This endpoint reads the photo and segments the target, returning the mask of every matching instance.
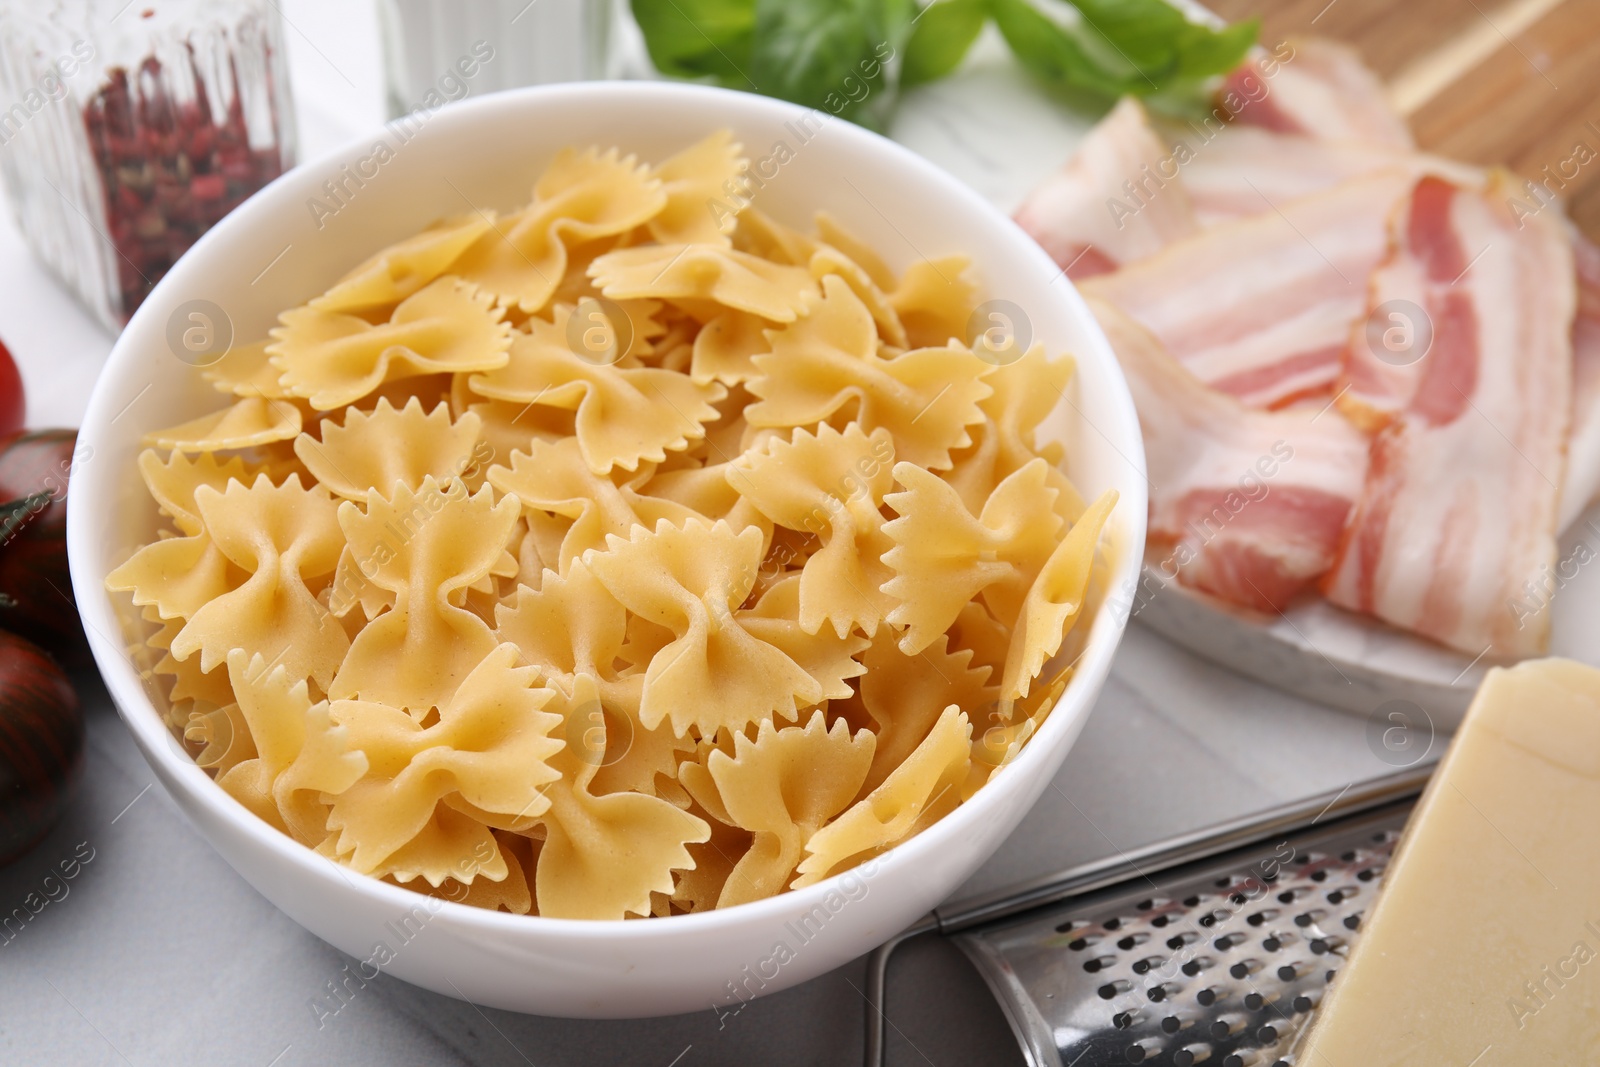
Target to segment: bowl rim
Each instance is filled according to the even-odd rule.
[[[860,865],[807,886],[729,908],[649,919],[588,920],[505,913],[434,897],[366,875],[357,876],[252,814],[180,750],[147,693],[124,646],[105,634],[122,634],[122,624],[92,560],[96,535],[83,502],[101,480],[92,462],[68,482],[67,545],[75,594],[93,656],[119,714],[158,778],[225,822],[234,833],[332,893],[349,893],[369,904],[406,909],[426,907],[435,918],[480,933],[526,936],[537,933],[578,941],[637,945],[676,940],[691,933],[763,924],[822,904]],[[1107,368],[1115,423],[1133,432],[1112,443],[1132,469],[1135,492],[1122,492],[1115,520],[1127,531],[1126,544],[1109,563],[1108,594],[1137,580],[1146,526],[1145,455],[1131,393],[1108,341],[1064,271],[1005,214],[948,172],[903,145],[826,112],[759,95],[690,83],[659,81],[603,81],[525,87],[465,98],[436,113],[429,123],[456,123],[498,110],[514,112],[530,104],[582,106],[588,100],[674,97],[714,121],[720,116],[766,118],[776,123],[817,115],[855,150],[879,155],[886,165],[915,171],[956,209],[984,216],[994,225],[994,240],[1064,286],[1059,297],[1086,337],[1074,358],[1090,358]],[[925,856],[989,817],[993,785],[1003,777],[1034,776],[1067,734],[1079,730],[1130,619],[1127,612],[1114,610],[1108,599],[1096,614],[1073,675],[1038,731],[985,787],[923,831],[869,860],[871,877],[883,867],[918,866]],[[256,193],[198,239],[184,257],[206,257],[255,217],[269,218],[303,190],[300,184],[360,158],[369,148],[373,131],[366,131],[314,159],[301,162]],[[151,336],[163,289],[174,285],[170,271],[147,297],[118,338],[95,383],[79,435],[79,444],[94,447],[110,414],[112,368],[134,359],[137,340]],[[208,844],[217,847],[206,830],[196,827]]]

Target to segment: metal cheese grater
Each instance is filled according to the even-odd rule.
[[[1180,1067],[1288,1067],[1329,982],[1360,935],[1362,915],[1370,904],[1402,828],[1434,765],[1428,764],[1178,838],[1095,864],[1068,870],[979,899],[943,907],[875,952],[868,967],[868,995],[875,1009],[881,1006],[889,956],[900,942],[928,931],[950,935],[971,958],[999,1001],[1032,1067],[1104,1067],[1133,1063]],[[869,1011],[866,1065],[882,1067],[883,1015]]]

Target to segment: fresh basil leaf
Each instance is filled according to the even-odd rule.
[[[906,48],[901,75],[901,86],[908,87],[944,78],[959,66],[988,19],[988,0],[935,0],[916,17]]]
[[[1258,18],[1253,18],[1216,30],[1194,26],[1180,44],[1179,76],[1189,78],[1201,78],[1232,71],[1241,63],[1259,35],[1260,23]]]
[[[755,20],[750,72],[758,91],[859,121],[884,112],[886,76],[904,46],[912,16],[913,0],[755,0]],[[874,97],[877,106],[867,110]]]
[[[631,7],[654,65],[661,73],[676,77],[709,80],[728,88],[752,89],[749,71],[756,16],[756,0],[632,0]]]
[[[1129,75],[1137,79],[1137,72],[1129,70],[1119,71],[1105,66],[1085,48],[1080,36],[1074,35],[1027,0],[990,0],[991,11],[997,26],[1017,59],[1029,72],[1048,85],[1089,91],[1095,95],[1113,98],[1136,90],[1129,87]]]
[[[1109,100],[1127,94],[1144,97],[1161,110],[1186,111],[1202,100],[1204,78],[1233,69],[1255,40],[1260,25],[1254,20],[1218,29],[1189,22],[1182,12],[1163,0],[1072,0],[1078,17],[1072,18],[1063,3],[1060,21],[1044,13],[1051,0],[988,0],[996,22],[1019,61],[1037,77],[1054,87],[1077,91]]]

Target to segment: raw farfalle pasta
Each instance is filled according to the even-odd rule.
[[[563,151],[531,182],[532,202],[448,218],[372,254],[327,290],[283,311],[274,330],[199,372],[220,394],[217,410],[150,434],[136,464],[160,528],[107,579],[140,620],[150,682],[167,695],[166,721],[225,792],[270,825],[349,870],[475,907],[556,918],[651,918],[732,906],[812,884],[875,857],[949,813],[1004,769],[1047,719],[1105,583],[1100,544],[1116,495],[1085,502],[1064,472],[1065,450],[1048,429],[1071,384],[1072,360],[1037,348],[1007,361],[966,341],[980,290],[961,255],[913,262],[897,273],[870,244],[824,214],[808,234],[734,197],[749,162],[723,131],[658,161],[597,149]]]

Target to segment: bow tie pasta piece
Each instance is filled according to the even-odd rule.
[[[897,602],[879,588],[895,575],[879,558],[895,546],[884,533],[881,506],[893,483],[894,442],[888,430],[880,427],[869,435],[853,422],[842,433],[823,423],[815,434],[796,428],[790,440],[773,439],[762,449],[745,453],[728,471],[729,482],[765,516],[783,526],[820,535],[823,547],[806,560],[800,585],[800,625],[813,634],[827,621],[841,637],[857,625],[870,637]]]
[[[510,467],[496,466],[489,469],[488,480],[499,492],[516,496],[525,508],[549,511],[574,520],[562,542],[556,569],[565,570],[571,562],[590,549],[604,549],[608,535],[628,536],[636,525],[651,528],[659,521],[680,522],[695,515],[691,509],[667,499],[643,495],[627,484],[619,486],[610,475],[596,475],[586,462],[577,439],[569,438],[550,444],[535,440],[526,452],[513,452]]]
[[[842,278],[856,296],[867,307],[885,344],[903,350],[907,345],[906,331],[888,297],[875,283],[868,271],[839,249],[823,244],[813,255],[808,265],[810,272],[819,282],[829,274]]]
[[[462,477],[472,469],[482,421],[469,411],[452,423],[448,406],[442,403],[425,415],[421,401],[413,397],[398,411],[384,398],[371,413],[348,409],[342,427],[331,420],[322,420],[320,441],[304,433],[294,440],[295,453],[319,483],[340,497],[364,502],[371,487],[388,497],[399,484],[415,491],[429,475],[441,483]]]
[[[564,574],[546,573],[538,589],[518,588],[513,601],[501,603],[495,613],[497,639],[514,644],[530,664],[569,680],[580,672],[597,678],[610,674],[625,640],[627,613],[581,560],[575,560]]]
[[[842,254],[862,271],[873,286],[884,292],[892,291],[897,286],[893,271],[875,250],[826,211],[817,211],[813,219],[820,243]]]
[[[606,296],[613,299],[650,298],[682,303],[689,307],[729,308],[754,314],[775,323],[793,323],[805,310],[805,296],[817,288],[807,270],[778,264],[734,249],[704,244],[676,245],[650,245],[617,250],[599,258],[590,266],[590,275]]]
[[[470,882],[459,868],[460,855],[449,855],[450,864],[440,864],[441,854],[455,851],[438,845],[464,839],[454,828],[460,811],[444,802],[454,797],[473,815],[480,815],[507,829],[526,828],[551,805],[547,792],[560,775],[549,763],[564,743],[552,733],[562,724],[560,715],[544,710],[558,694],[546,687],[535,687],[537,669],[515,666],[519,654],[513,645],[493,647],[439,706],[438,721],[426,728],[400,707],[362,700],[334,700],[329,706],[330,717],[345,729],[351,748],[366,755],[368,773],[335,797],[328,827],[338,832],[337,852],[361,873],[392,873],[404,881],[419,875],[436,887],[446,875]],[[426,833],[410,864],[396,864],[396,855]],[[503,859],[483,864],[489,878],[504,877]]]
[[[803,725],[777,729],[771,721],[763,721],[753,742],[743,732],[734,734],[734,755],[714,749],[705,764],[723,810],[738,827],[754,832],[752,845],[733,868],[716,905],[724,907],[768,897],[782,891],[802,858],[803,845],[830,819],[849,806],[860,789],[874,755],[874,734],[862,729],[852,737],[847,723],[837,719],[830,730],[820,709]]]
[[[475,393],[496,400],[575,409],[575,436],[591,471],[603,475],[616,466],[635,471],[641,461],[661,462],[669,451],[679,450],[705,435],[704,424],[720,417],[714,404],[726,394],[723,386],[713,383],[698,386],[683,374],[656,368],[627,369],[593,364],[573,351],[568,342],[570,309],[557,307],[553,324],[530,319],[530,333],[519,333],[511,346],[510,361],[499,371],[470,378],[468,387]]]
[[[193,459],[181,452],[172,452],[164,462],[154,450],[147,449],[140,454],[137,463],[146,485],[162,512],[171,517],[180,531],[190,536],[201,532],[202,523],[194,498],[195,492],[202,484],[220,492],[233,480],[248,486],[255,472],[238,455],[221,462],[212,453],[198,453]]]
[[[334,410],[356,402],[389,381],[443,372],[488,371],[505,365],[512,331],[487,294],[479,293],[455,277],[445,275],[401,302],[387,322],[376,325],[356,316],[303,306],[283,313],[268,350],[282,374],[281,383],[297,397],[306,398],[317,410]]]
[[[970,343],[969,326],[976,307],[978,287],[968,276],[969,259],[964,256],[951,256],[934,259],[919,259],[908,267],[898,286],[888,290],[888,300],[905,328],[908,344],[913,348],[943,346],[954,340]]]
[[[228,655],[226,672],[238,697],[238,708],[255,747],[255,755],[218,776],[218,784],[253,813],[309,846],[316,847],[328,837],[329,805],[321,796],[342,793],[367,774],[368,762],[364,754],[351,748],[347,729],[332,722],[326,702],[311,702],[306,679],[293,679],[283,665],[270,668],[263,657],[236,648]]]
[[[955,487],[970,511],[978,511],[995,487],[1006,477],[1041,455],[1052,465],[1051,485],[1058,490],[1058,509],[1069,522],[1084,508],[1080,495],[1058,468],[1065,455],[1058,441],[1039,443],[1037,429],[1064,397],[1064,390],[1075,369],[1071,358],[1049,359],[1037,345],[1017,360],[997,367],[985,380],[994,393],[979,404],[988,418],[974,430],[972,445],[954,454],[954,467],[943,476]]]
[[[748,528],[736,534],[726,523],[689,519],[680,528],[661,520],[653,531],[635,527],[629,540],[608,537],[608,550],[587,552],[583,559],[594,575],[628,610],[670,629],[675,638],[649,661],[640,712],[641,721],[651,730],[667,719],[680,737],[692,726],[704,736],[724,727],[736,730],[776,714],[792,720],[800,707],[823,700],[821,684],[781,650],[751,635],[734,613],[752,588],[764,550],[760,529]]]
[[[208,452],[255,447],[293,438],[301,432],[303,421],[302,411],[290,401],[247,396],[226,408],[173,427],[147,434],[144,443],[160,448],[186,452]]]
[[[565,741],[598,768],[591,789],[597,795],[628,790],[655,795],[657,775],[674,776],[681,753],[693,749],[693,742],[678,739],[664,723],[654,730],[645,728],[638,715],[645,678],[640,674],[615,678],[615,666],[623,653],[628,613],[597,580],[581,560],[574,560],[565,574],[544,573],[538,589],[519,588],[512,602],[502,602],[495,611],[497,638],[516,645],[528,661],[542,668],[563,690],[572,690],[581,674],[594,689],[594,701],[569,712],[568,724],[581,727]]]
[[[705,324],[694,338],[689,374],[696,383],[706,383],[716,380],[728,385],[739,384],[755,377],[758,372],[753,360],[754,356],[771,351],[765,332],[770,323],[759,316],[743,311],[730,310],[722,312]]]
[[[981,600],[974,600],[963,606],[956,620],[947,631],[948,647],[951,652],[970,650],[973,654],[972,665],[989,667],[992,678],[1000,679],[1009,652],[1012,628],[994,619]]]
[[[225,776],[242,763],[255,759],[257,754],[248,724],[238,703],[203,711],[191,706],[185,717],[183,732],[185,741],[202,747],[195,757],[196,765],[218,777]],[[284,829],[275,814],[263,818],[280,830]]]
[[[503,461],[515,451],[527,451],[530,443],[536,440],[554,441],[573,436],[575,429],[574,411],[559,407],[539,405],[528,402],[514,402],[482,399],[472,392],[468,384],[469,374],[456,375],[450,398],[452,412],[458,415],[470,412],[479,418],[481,425],[480,434],[486,449],[493,452],[489,459]]]
[[[230,561],[206,532],[185,537],[166,536],[137,550],[130,559],[108,575],[107,588],[115,592],[131,592],[134,606],[152,608],[161,620],[176,619],[188,620],[209,602],[239,587],[249,575]]]
[[[744,201],[740,181],[749,164],[742,152],[742,147],[727,130],[720,130],[664,161],[653,170],[660,181],[667,203],[648,224],[650,235],[657,242],[664,245],[693,243],[727,245],[736,221],[738,205]]]
[[[651,893],[670,894],[674,891],[673,871],[693,869],[695,863],[686,845],[708,841],[711,832],[708,823],[660,798],[634,793],[593,794],[590,788],[600,762],[587,753],[603,749],[569,745],[552,761],[562,777],[548,787],[549,808],[541,817],[546,833],[535,876],[535,893],[540,915],[562,918],[616,919],[652,914]],[[560,735],[574,738],[597,728],[587,713],[600,699],[593,679],[580,674],[571,696],[559,700],[564,720]]]
[[[870,717],[878,745],[864,787],[866,793],[878,787],[896,767],[900,766],[929,734],[944,708],[954,706],[964,710],[978,730],[988,727],[1000,691],[990,683],[990,668],[972,665],[972,652],[965,650],[949,650],[943,634],[918,656],[907,656],[900,652],[887,630],[876,639],[861,658],[865,671],[859,683],[859,700]]]
[[[869,646],[869,639],[855,633],[836,634],[831,628],[819,628],[808,633],[800,621],[802,576],[796,574],[778,578],[766,588],[753,608],[739,612],[739,622],[752,636],[778,648],[821,685],[823,699],[833,700],[849,698],[854,694],[848,680],[861,676],[867,669],[854,658]]]
[[[977,518],[966,509],[955,489],[932,473],[908,463],[897,463],[892,473],[905,490],[887,495],[886,501],[899,515],[883,527],[896,546],[884,555],[884,561],[896,574],[883,588],[900,602],[886,617],[891,625],[907,627],[899,646],[909,656],[922,651],[954,623],[966,603],[981,594],[993,614],[999,619],[1015,619],[1032,581],[1055,548],[1062,521],[1053,508],[1056,493],[1047,483],[1048,463],[1037,458],[1005,479],[991,494]]]
[[[841,278],[833,274],[823,278],[823,297],[813,301],[808,314],[788,328],[769,332],[772,352],[752,357],[760,374],[746,385],[760,400],[745,411],[747,422],[756,427],[813,426],[855,403],[855,417],[866,431],[886,427],[893,436],[896,456],[932,470],[950,468],[950,450],[972,443],[967,427],[984,419],[979,403],[992,392],[982,379],[992,368],[965,348],[918,349],[887,360],[877,354],[878,334],[868,309]]]
[[[221,707],[236,702],[236,695],[232,689],[226,668],[219,668],[204,674],[200,669],[198,657],[192,656],[185,660],[177,660],[168,651],[150,670],[155,674],[170,677],[172,682],[168,697],[170,704],[175,705],[187,703],[203,707]],[[166,624],[168,634],[174,637],[184,624],[180,620]]]
[[[243,398],[286,399],[291,395],[279,382],[281,372],[272,363],[267,348],[271,340],[263,340],[252,344],[235,346],[229,349],[219,361],[204,368],[200,374],[219,391]]]
[[[805,268],[820,244],[816,238],[779,222],[752,206],[746,206],[738,214],[732,240],[733,249],[782,265]]]
[[[398,303],[413,295],[448,271],[465,250],[485,234],[494,224],[494,214],[479,211],[438,222],[416,235],[391,245],[354,269],[325,293],[310,301],[310,306],[327,313],[350,313]]]
[[[568,251],[571,246],[629,232],[658,215],[668,200],[658,180],[632,156],[620,157],[616,149],[602,154],[594,148],[581,153],[568,148],[559,153],[534,187],[534,199],[526,208],[503,219],[473,245],[452,265],[455,273],[491,293],[500,305],[516,305],[524,312],[532,315],[545,307],[568,269]]]
[[[453,877],[444,879],[437,888],[418,878],[405,883],[393,875],[384,880],[430,897],[491,911],[503,910],[516,915],[536,914],[528,878],[533,862],[532,856],[539,843],[526,837],[503,831],[493,831],[491,835],[504,860],[508,875],[500,881],[491,880],[482,870],[469,882],[462,882]]]
[[[1037,574],[1024,599],[1001,681],[1004,697],[1012,700],[1028,695],[1031,680],[1038,676],[1046,660],[1059,650],[1066,633],[1082,609],[1094,565],[1095,554],[1103,528],[1117,500],[1117,493],[1110,489],[1083,513]]]
[[[798,866],[799,875],[791,885],[796,890],[851,867],[913,835],[949,812],[961,802],[961,788],[969,772],[971,727],[966,714],[953,706],[946,708],[922,742],[878,787],[808,839],[805,858]]]
[[[497,644],[486,622],[460,605],[467,588],[484,577],[501,561],[517,522],[520,506],[515,496],[495,502],[488,485],[469,497],[460,481],[443,489],[429,476],[417,493],[400,486],[390,500],[370,490],[365,511],[349,500],[339,506],[338,519],[363,576],[394,596],[395,606],[360,629],[328,691],[334,700],[355,699],[407,709],[419,719],[448,700]]]
[[[695,861],[695,868],[678,873],[672,902],[680,911],[694,913],[714,910],[736,862],[748,852],[754,837],[751,833],[698,812],[710,826],[711,836],[707,842],[688,845],[688,850]]]
[[[237,587],[211,599],[196,611],[173,642],[172,654],[182,660],[199,651],[202,669],[209,672],[235,649],[247,649],[285,667],[292,679],[310,678],[326,689],[350,644],[345,631],[309,590],[307,581],[332,574],[344,545],[333,500],[322,487],[302,488],[296,475],[277,487],[263,474],[250,487],[231,481],[223,492],[201,485],[194,496],[206,531],[222,555],[250,577]]]

